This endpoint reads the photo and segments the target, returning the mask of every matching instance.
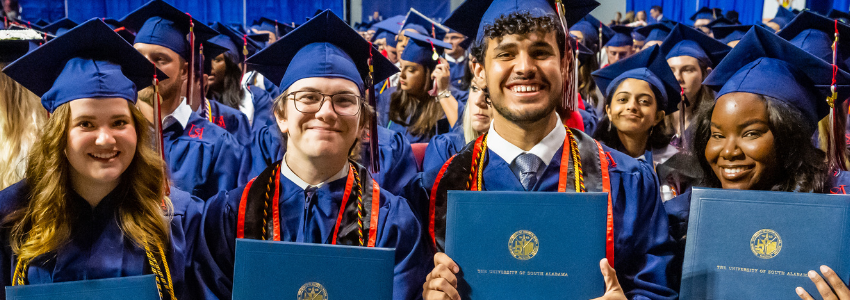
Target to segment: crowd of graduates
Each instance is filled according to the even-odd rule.
[[[626,23],[618,17],[609,26],[588,14],[600,4],[592,0],[466,0],[441,24],[413,9],[406,14],[350,25],[330,11],[320,11],[302,24],[277,22],[272,16],[255,21],[251,27],[200,21],[161,0],[152,0],[120,19],[92,19],[79,24],[66,18],[49,24],[6,17],[0,25],[0,141],[0,280],[4,286],[37,284],[155,274],[162,299],[231,299],[237,238],[395,248],[393,299],[459,299],[457,285],[461,267],[445,254],[448,190],[609,193],[607,255],[599,262],[606,288],[601,299],[676,299],[681,281],[692,187],[810,193],[844,194],[849,181],[846,133],[850,85],[850,14],[836,10],[825,16],[810,11],[792,12],[782,7],[768,23],[743,25],[706,6],[691,17],[692,25],[667,20],[660,5]],[[810,266],[818,291],[787,287],[801,298],[850,299],[848,288],[829,266]]]

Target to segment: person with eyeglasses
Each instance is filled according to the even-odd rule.
[[[393,299],[412,299],[420,294],[432,253],[424,238],[424,232],[406,199],[392,195],[373,180],[371,171],[355,161],[361,144],[359,140],[374,115],[366,97],[371,78],[378,82],[397,72],[397,68],[344,22],[329,11],[325,11],[248,60],[270,79],[279,83],[280,95],[274,102],[273,111],[286,145],[283,159],[271,165],[246,185],[228,192],[223,192],[208,201],[200,241],[193,260],[196,275],[202,287],[196,299],[230,299],[232,290],[236,239],[240,238],[337,245],[395,248]],[[371,142],[375,142],[376,131],[371,131]]]

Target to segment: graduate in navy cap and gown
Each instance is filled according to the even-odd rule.
[[[664,121],[665,116],[677,111],[681,98],[679,85],[658,46],[653,46],[634,55],[593,73],[594,80],[604,92],[606,115],[599,124],[600,128],[595,131],[593,137],[604,144],[648,164],[654,170],[656,165],[664,162],[678,150],[669,144],[672,136]]]
[[[451,76],[450,81],[451,85],[458,91],[466,91],[469,87],[464,85],[464,80],[469,68],[466,51],[472,41],[468,39],[464,35],[456,31],[452,30],[443,38],[444,42],[452,45],[452,48],[444,51],[444,57],[447,61],[450,67]]]
[[[24,180],[0,192],[0,216],[4,220],[0,252],[0,279],[4,286],[38,284],[156,274],[160,299],[191,299],[193,276],[186,277],[196,236],[200,229],[203,201],[177,189],[167,188],[163,162],[151,145],[153,139],[148,122],[134,104],[138,89],[151,85],[155,73],[165,76],[99,19],[91,19],[4,68],[6,74],[42,98],[43,105],[51,115],[35,147],[32,151]],[[5,289],[0,294],[5,298]]]
[[[625,26],[614,26],[610,28],[616,33],[604,44],[608,60],[608,65],[613,64],[622,59],[624,59],[635,53],[633,47],[634,41],[631,34],[634,28]]]
[[[169,78],[159,81],[159,96],[155,95],[153,87],[140,90],[140,98],[147,103],[161,102],[161,122],[162,134],[164,141],[163,150],[166,162],[171,172],[170,176],[177,187],[203,199],[209,198],[218,192],[232,189],[239,185],[238,171],[241,165],[241,155],[244,147],[230,134],[224,129],[215,125],[194,112],[183,96],[182,88],[193,73],[188,62],[193,58],[192,47],[187,39],[192,25],[194,35],[213,36],[217,33],[205,25],[161,0],[153,0],[123,18],[121,23],[137,33],[134,46],[142,54],[157,65]]]
[[[217,23],[212,27],[223,34],[212,38],[212,42],[228,50],[211,58],[210,74],[206,83],[208,86],[207,97],[220,103],[239,110],[246,115],[252,129],[258,129],[264,126],[274,124],[271,105],[273,100],[265,90],[256,86],[246,85],[243,79],[246,65],[245,60],[248,56],[261,49],[253,40],[249,40],[221,23]]]
[[[452,46],[440,40],[421,35],[417,33],[404,32],[410,41],[401,56],[401,71],[399,87],[390,97],[387,128],[404,134],[411,143],[422,143],[426,142],[436,135],[448,132],[460,121],[459,117],[463,110],[463,103],[457,97],[449,81],[450,77],[450,70],[448,64],[439,54]]]
[[[766,25],[775,32],[777,32],[781,30],[791,22],[796,16],[794,13],[782,6],[779,6],[775,15],[774,18],[764,24]]]
[[[275,114],[282,132],[286,134],[287,151],[283,159],[269,167],[247,185],[219,195],[208,201],[202,238],[194,263],[196,267],[195,274],[205,286],[198,298],[229,298],[232,290],[236,238],[245,238],[310,243],[395,248],[396,261],[393,291],[394,299],[414,299],[420,294],[431,254],[420,225],[407,201],[384,190],[370,176],[370,171],[349,158],[362,132],[373,117],[366,97],[372,88],[371,81],[384,79],[398,70],[340,19],[328,10],[311,19],[274,44],[248,59],[272,79],[280,79],[279,87],[287,92],[276,102]],[[270,231],[263,230],[264,217],[262,207],[267,200],[266,194],[274,195],[270,205],[275,213],[269,215]],[[374,75],[370,70],[370,57],[374,67]]]
[[[717,8],[713,9],[706,7],[702,7],[690,17],[690,21],[694,21],[693,27],[704,32],[704,33],[708,34],[709,32],[707,25],[718,18],[723,16],[721,10]]]
[[[706,79],[704,84],[717,91],[716,100],[711,109],[698,119],[692,148],[706,176],[700,186],[728,189],[828,193],[840,178],[835,179],[825,153],[811,144],[811,138],[820,120],[829,114],[830,107],[827,100],[833,78],[832,65],[784,40],[766,29],[755,25]],[[675,263],[671,264],[671,281],[680,279],[689,212],[691,191],[689,190],[664,204],[672,227],[670,233],[679,244]],[[838,69],[835,80],[845,96],[850,74]]]
[[[714,99],[714,92],[702,84],[703,80],[711,73],[713,68],[727,55],[732,48],[694,29],[683,24],[677,24],[661,46],[661,50],[673,72],[681,88],[684,98],[682,102],[684,107],[668,117],[669,128],[676,134],[673,144],[681,148],[687,148],[685,144],[691,139],[691,132],[690,127],[696,115],[710,107]]]
[[[561,29],[576,22],[599,4],[594,1],[572,1],[565,3],[566,22],[563,26],[550,1],[541,0],[529,1],[497,0],[490,3],[486,1],[468,1],[461,5],[445,23],[455,29],[454,22],[478,22],[477,32],[463,33],[476,39],[473,52],[481,63],[474,72],[484,79],[495,112],[493,122],[488,131],[453,157],[439,170],[427,171],[409,186],[406,195],[422,214],[420,218],[427,226],[431,242],[438,251],[443,251],[446,231],[446,196],[448,190],[580,192],[592,191],[609,192],[609,224],[607,248],[607,260],[600,257],[600,270],[607,279],[605,299],[675,299],[676,293],[667,287],[665,272],[673,250],[654,174],[647,165],[597,142],[582,132],[565,128],[556,110],[564,98],[562,84],[567,81],[560,67],[569,60],[562,53],[572,54],[563,42],[556,41],[566,35]],[[457,299],[456,280],[464,266],[459,266],[443,253],[435,255],[435,268],[428,277],[423,295],[425,299]],[[571,171],[577,163],[583,164],[584,172],[578,175]],[[517,25],[519,17],[535,21]],[[503,31],[508,26],[518,34],[508,34]],[[528,24],[546,24],[545,29]],[[473,157],[482,158],[473,164]],[[491,28],[485,36],[484,27]],[[470,177],[481,179],[469,181]]]
[[[658,45],[662,44],[664,40],[667,36],[672,30],[676,23],[671,21],[664,21],[640,28],[635,31],[645,36],[646,36],[642,50],[643,49],[647,49],[654,45]]]
[[[715,39],[716,39],[730,47],[734,48],[740,40],[744,35],[753,25],[720,25],[712,27],[712,31]]]

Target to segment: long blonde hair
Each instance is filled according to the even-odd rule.
[[[69,241],[75,214],[68,202],[71,192],[69,176],[71,167],[64,152],[68,139],[69,126],[71,113],[70,105],[64,104],[57,108],[43,130],[39,143],[35,144],[29,155],[29,164],[26,169],[26,178],[29,188],[28,203],[2,221],[7,226],[11,226],[10,243],[13,251],[21,261],[30,261],[38,256],[56,251]],[[169,237],[168,219],[164,215],[170,215],[172,210],[171,202],[165,195],[163,161],[149,145],[150,141],[149,123],[135,106],[128,102],[138,139],[135,155],[131,163],[121,176],[121,182],[116,189],[120,189],[123,193],[115,215],[122,230],[135,244],[141,247],[151,244],[167,245]]]
[[[40,98],[0,71],[0,117],[0,141],[3,141],[3,145],[0,149],[0,191],[24,178],[27,154],[40,134],[40,128],[44,125],[47,113],[40,104]],[[0,62],[0,70],[4,67],[5,63]]]

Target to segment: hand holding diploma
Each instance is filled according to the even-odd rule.
[[[816,286],[821,297],[825,300],[850,300],[850,291],[838,275],[830,268],[824,265],[820,267],[820,271],[826,279],[822,278],[818,273],[812,270],[807,274]],[[815,300],[801,287],[797,287],[796,292],[799,297],[804,300]]]

